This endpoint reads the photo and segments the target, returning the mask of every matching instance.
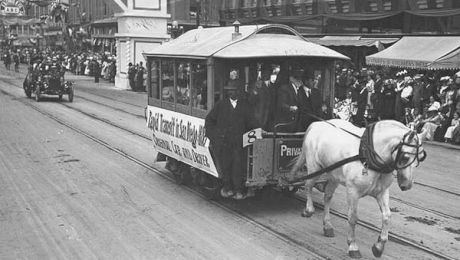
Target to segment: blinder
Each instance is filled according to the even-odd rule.
[[[421,147],[416,131],[412,130],[403,136],[403,138],[399,144],[393,149],[392,154],[397,151],[395,159],[394,164],[396,170],[400,170],[409,167],[414,161],[418,161],[416,167],[422,162],[426,159],[427,155],[426,151]],[[417,149],[414,153],[411,152],[403,151],[403,147],[409,147]],[[416,144],[409,143],[414,140]],[[407,137],[408,142],[405,141]]]
[[[362,138],[361,136],[360,150],[359,154],[362,162],[369,168],[384,173],[390,173],[396,170],[400,170],[408,167],[417,161],[417,167],[420,162],[424,161],[427,155],[421,146],[418,137],[417,132],[413,130],[409,131],[405,134],[400,142],[391,152],[392,156],[395,151],[396,155],[395,159],[390,162],[386,162],[375,152],[373,144],[373,134],[375,123],[367,126]],[[415,148],[415,152],[403,151],[405,147]]]

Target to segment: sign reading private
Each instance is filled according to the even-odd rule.
[[[209,150],[209,140],[205,135],[204,120],[186,115],[163,109],[151,106],[147,108],[147,126],[152,132],[152,138],[155,149],[159,152],[191,165],[196,168],[218,177],[217,171]]]

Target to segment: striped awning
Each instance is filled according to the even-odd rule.
[[[460,69],[460,36],[436,36],[416,37],[408,36],[404,37],[392,46],[380,52],[366,57],[366,63],[369,65],[418,69],[434,70],[449,69]]]

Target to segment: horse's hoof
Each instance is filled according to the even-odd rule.
[[[323,228],[324,236],[327,237],[335,237],[334,230],[333,228]]]
[[[301,215],[303,217],[307,217],[308,218],[312,216],[314,212],[310,212],[306,210],[304,210]]]
[[[354,251],[349,251],[348,253],[351,258],[357,259],[362,258],[362,256],[359,250],[352,250]]]
[[[384,249],[383,245],[381,249],[380,250],[377,246],[377,244],[374,244],[372,248],[372,251],[374,256],[379,258],[380,257],[382,256]]]

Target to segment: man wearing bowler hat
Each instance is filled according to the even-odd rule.
[[[206,117],[205,122],[206,135],[210,141],[210,150],[217,161],[219,172],[222,176],[223,184],[221,191],[221,196],[225,198],[244,199],[244,177],[242,137],[244,133],[256,127],[254,117],[249,105],[246,100],[241,97],[243,85],[234,83],[224,87],[225,98],[217,102]]]

